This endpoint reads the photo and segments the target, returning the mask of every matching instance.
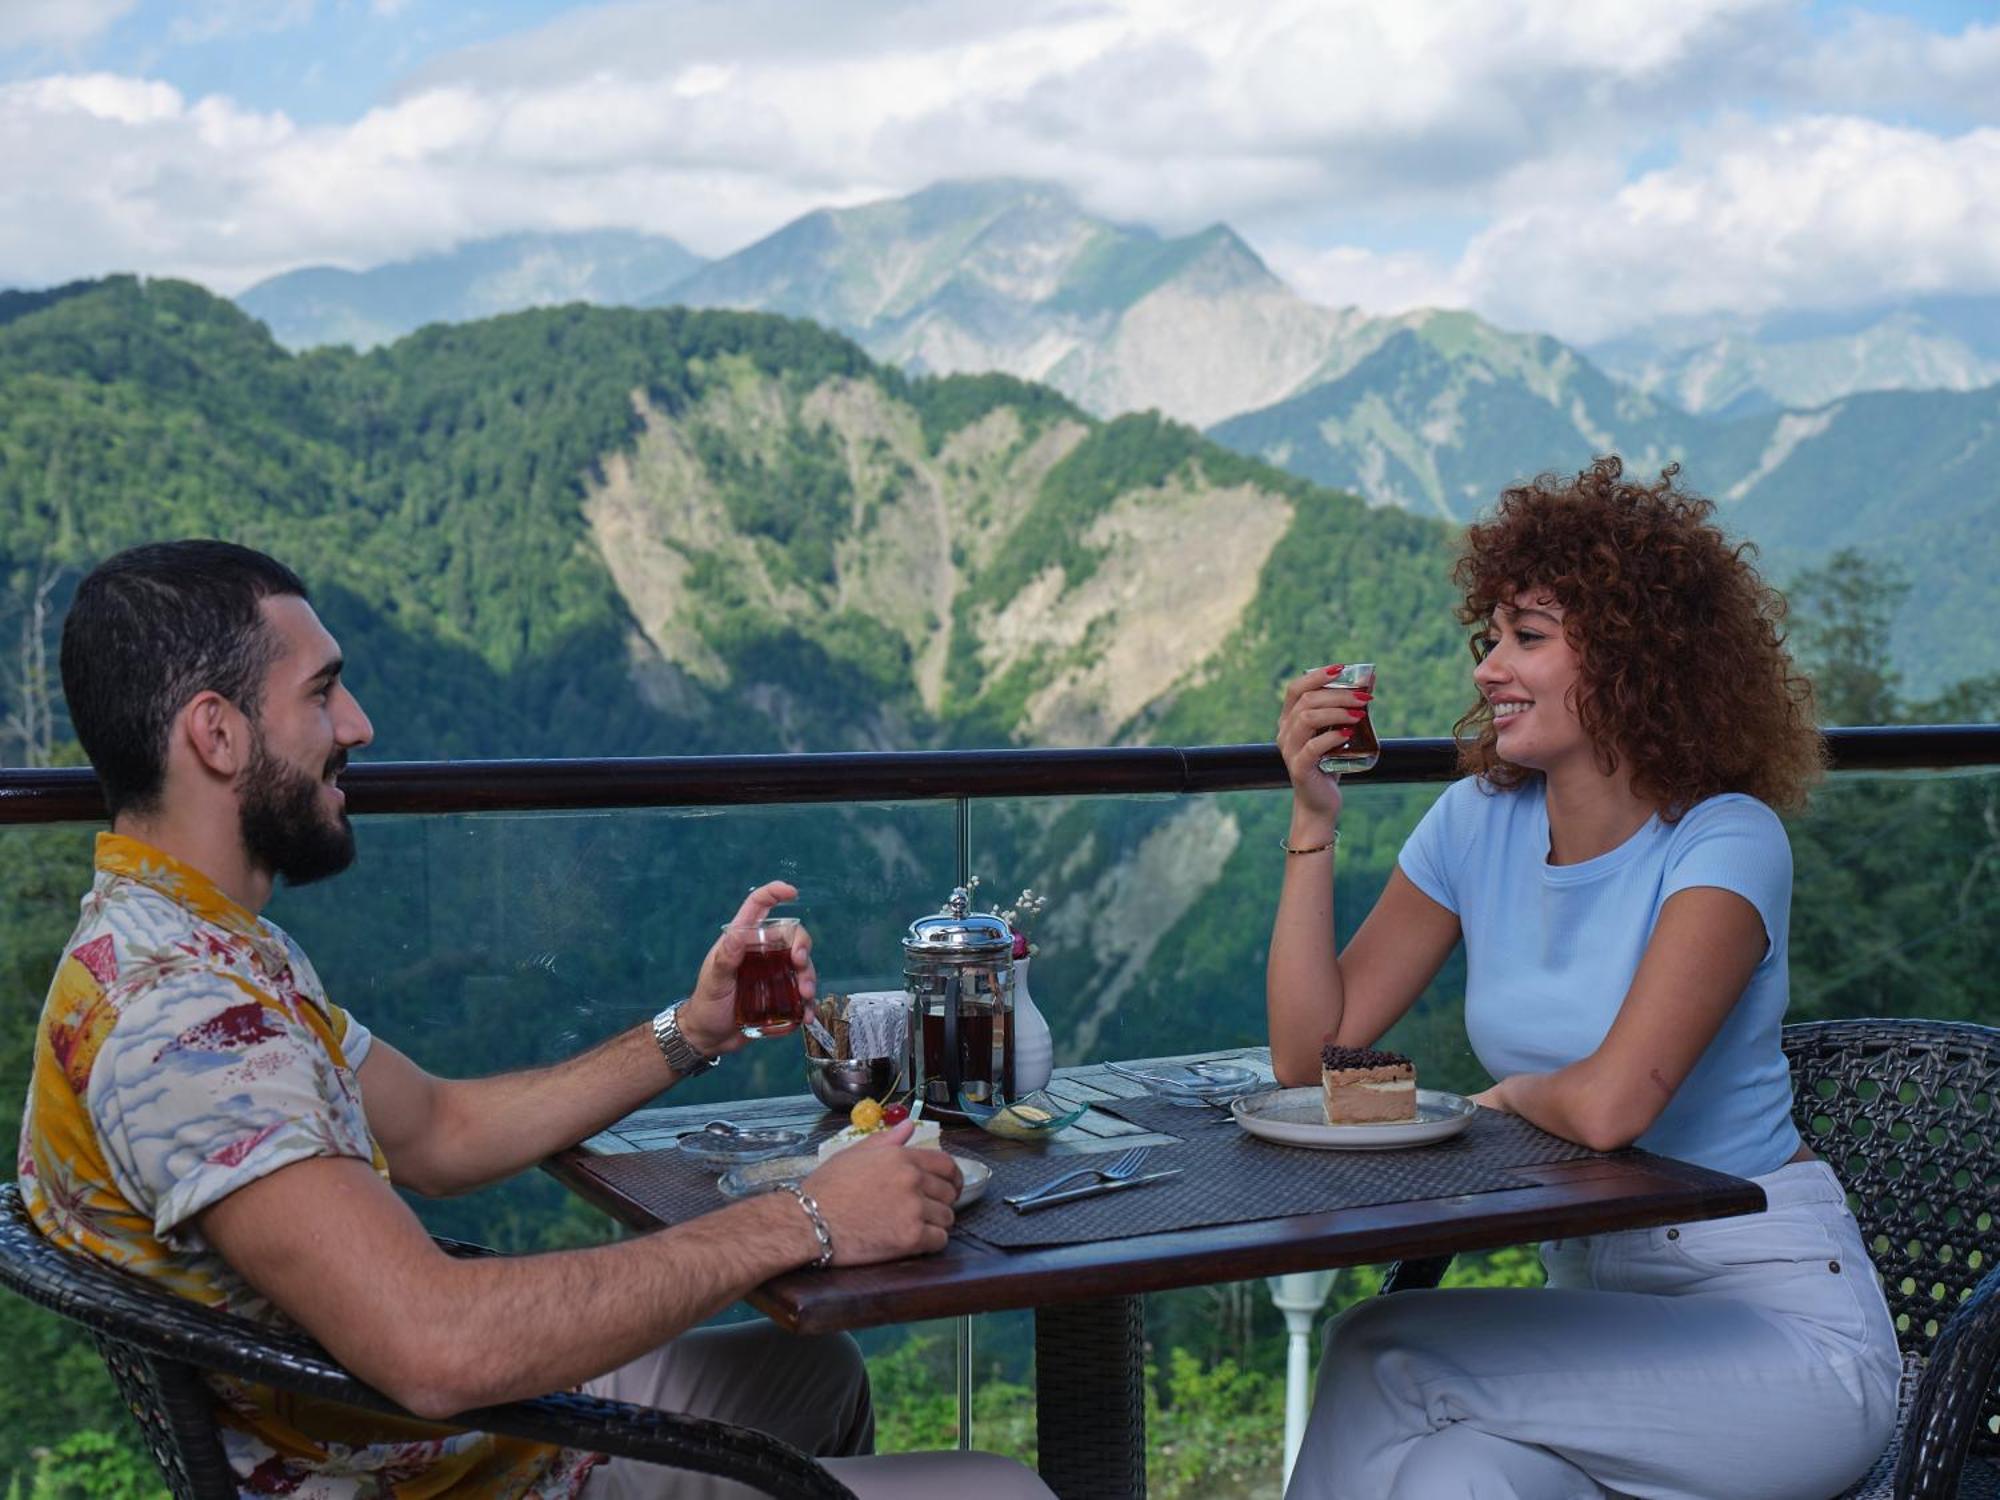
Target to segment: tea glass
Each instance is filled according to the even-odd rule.
[[[735,994],[735,1018],[741,1033],[752,1038],[786,1035],[798,1027],[803,1013],[803,1002],[790,952],[800,924],[796,917],[765,917],[753,927],[724,927],[745,934],[746,946],[737,970]]]
[[[1373,770],[1379,759],[1379,742],[1364,704],[1361,718],[1353,725],[1349,740],[1319,758],[1318,769],[1328,774],[1354,774]],[[1342,666],[1325,685],[1330,687],[1353,688],[1373,692],[1377,670],[1373,663],[1350,663]]]

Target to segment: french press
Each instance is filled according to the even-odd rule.
[[[959,1097],[989,1105],[1012,1096],[1014,1067],[1012,932],[996,915],[970,912],[968,890],[956,887],[941,912],[914,921],[904,942],[906,993],[912,1013],[910,1066],[927,1114],[964,1120]]]

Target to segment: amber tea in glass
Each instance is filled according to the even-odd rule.
[[[1352,733],[1347,741],[1319,759],[1319,770],[1329,774],[1355,774],[1373,770],[1379,759],[1379,743],[1365,704],[1362,716],[1352,727]],[[1343,666],[1327,683],[1329,687],[1356,688],[1372,692],[1376,678],[1376,669],[1373,663],[1351,663]]]
[[[753,1037],[781,1036],[794,1030],[802,1020],[803,1002],[790,950],[798,928],[797,918],[766,917],[753,929],[745,929],[747,945],[737,971],[735,995],[735,1019],[743,1034]]]

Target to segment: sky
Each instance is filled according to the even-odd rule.
[[[1175,234],[1226,221],[1304,296],[1384,313],[1422,305],[1469,306],[1497,322],[1590,343],[1653,326],[1865,308],[1919,296],[2000,294],[2000,4],[1993,0],[1591,0],[814,0],[187,0],[0,0],[0,286],[41,286],[114,271],[188,277],[228,294],[301,264],[367,267],[513,231],[628,228],[669,236],[705,256],[728,254],[810,210],[905,195],[938,180],[1006,176],[1058,182],[1091,212]]]

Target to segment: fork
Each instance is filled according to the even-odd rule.
[[[1104,1183],[1122,1182],[1138,1175],[1150,1151],[1151,1146],[1138,1146],[1127,1150],[1105,1166],[1080,1168],[1040,1185],[1026,1193],[1004,1199],[1011,1206],[1019,1206],[1042,1197],[1073,1181],[1094,1176]]]

